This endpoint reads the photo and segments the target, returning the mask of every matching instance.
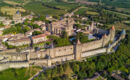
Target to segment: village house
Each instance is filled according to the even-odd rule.
[[[46,31],[46,25],[42,24],[44,25],[39,26],[41,27],[42,31]]]
[[[48,34],[42,34],[38,35],[32,37],[33,44],[38,44],[36,43],[44,42],[48,40],[47,35]]]
[[[46,20],[52,20],[54,18],[52,16],[48,15],[46,15]]]
[[[6,19],[8,20],[4,20],[3,23],[5,25],[10,25],[12,21],[13,20]]]
[[[45,22],[41,21],[36,21],[33,23],[39,25],[37,26],[45,25]]]
[[[7,39],[10,40],[15,40],[25,38],[25,35],[20,33],[18,34],[16,34],[9,38]]]
[[[0,30],[0,35],[2,35],[4,28],[5,27],[1,27]]]
[[[14,36],[11,37],[11,36],[6,40],[8,44],[8,45],[17,46],[29,45],[33,43],[34,44],[41,43],[39,42],[44,42],[48,40],[47,36],[50,35],[51,35],[50,32],[45,31],[44,33],[39,35],[33,36],[30,38],[26,36],[23,35],[25,34],[18,34]],[[18,35],[19,35],[19,36],[18,37]]]
[[[13,21],[16,23],[14,24],[21,23],[23,22],[21,14],[18,10],[16,13],[16,14],[13,15]]]
[[[6,48],[6,46],[2,44],[2,40],[0,40],[0,51],[3,50],[7,49]]]
[[[25,33],[26,36],[32,36],[32,33],[35,31],[41,31],[41,29],[34,29],[32,30],[31,30]]]
[[[0,17],[0,22],[2,22],[6,20],[6,17]]]
[[[31,44],[31,42],[29,38],[25,37],[25,38],[14,40],[7,41],[8,45],[16,46],[20,46],[27,45]]]
[[[32,20],[33,18],[33,16],[32,15],[28,15],[23,18],[26,19]]]

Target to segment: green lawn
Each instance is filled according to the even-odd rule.
[[[14,69],[10,69],[0,72],[0,80],[27,80],[31,77],[36,73],[41,70],[40,68],[36,67],[30,67],[28,68]]]

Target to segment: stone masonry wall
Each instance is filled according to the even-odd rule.
[[[113,38],[111,35],[113,34],[109,33],[109,35],[104,35],[102,38],[102,39],[94,41],[88,43],[73,45],[61,47],[59,47],[51,49],[43,50],[44,51],[32,52],[30,50],[30,53],[10,53],[12,54],[6,53],[0,54],[0,62],[4,59],[7,58],[5,61],[26,61],[26,63],[22,63],[20,62],[16,63],[12,63],[0,64],[0,70],[3,70],[9,68],[15,68],[26,67],[30,65],[28,64],[34,64],[38,65],[39,64],[43,64],[49,66],[53,63],[61,62],[71,60],[79,60],[85,57],[93,56],[96,55],[107,52],[107,48],[104,48],[104,46],[108,44],[112,37],[113,39],[114,35]],[[47,57],[48,55],[49,57],[49,58]],[[110,32],[112,32],[111,30]],[[2,58],[3,56],[3,59]]]

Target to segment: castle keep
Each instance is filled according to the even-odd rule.
[[[49,49],[43,50],[36,52],[30,50],[29,52],[23,53],[16,53],[12,51],[12,53],[4,52],[0,52],[0,71],[8,68],[13,68],[28,67],[28,66],[33,64],[34,65],[39,65],[50,66],[56,63],[63,62],[63,61],[76,60],[82,60],[84,58],[96,55],[103,53],[104,53],[108,52],[106,53],[112,52],[114,48],[119,42],[121,40],[125,38],[125,30],[122,31],[119,38],[115,39],[115,30],[114,26],[109,30],[109,34],[105,34],[101,39],[86,43],[82,44],[79,41],[77,44],[68,46],[60,47]],[[108,45],[109,43],[109,47]]]

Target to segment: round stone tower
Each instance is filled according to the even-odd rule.
[[[113,41],[115,37],[115,27],[113,25],[112,28],[110,30],[110,41]]]

